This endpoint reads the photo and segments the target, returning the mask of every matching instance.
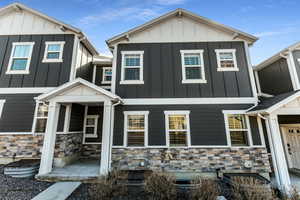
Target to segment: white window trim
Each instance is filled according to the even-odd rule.
[[[189,114],[190,116],[190,111],[184,110],[175,110],[173,111],[164,111],[165,117],[165,126],[166,142],[166,146],[172,148],[185,147],[185,148],[189,147],[193,147],[191,145],[191,140],[190,125],[190,121]],[[186,117],[187,127],[186,131],[187,131],[186,137],[187,141],[187,146],[170,147],[169,134],[169,115],[185,115]]]
[[[48,122],[48,118],[49,112],[47,116],[48,117],[39,117],[37,116],[38,112],[39,104],[43,103],[45,102],[40,101],[36,101],[35,109],[34,114],[34,118],[32,126],[32,134],[35,135],[42,135],[46,133],[44,132],[37,132],[37,133],[35,132],[37,120],[40,119],[47,119]],[[47,127],[47,122],[46,125]],[[60,107],[60,104],[59,105]]]
[[[34,42],[13,42],[12,44],[12,48],[10,57],[7,69],[6,74],[29,74],[29,69],[31,61],[32,53],[34,44],[36,43]],[[28,58],[27,66],[26,64],[26,69],[24,70],[12,70],[11,67],[13,59],[13,54],[15,50],[15,47],[18,45],[30,45],[29,57],[26,57],[27,60]]]
[[[100,83],[105,84],[109,84],[113,81],[106,81],[105,78],[105,70],[112,70],[112,67],[103,67],[102,70],[102,82]]]
[[[149,111],[124,111],[124,134],[123,143],[125,147],[130,148],[141,148],[148,147],[148,119]],[[144,115],[144,145],[139,147],[128,146],[128,116],[130,115]]]
[[[143,75],[143,59],[144,51],[121,51],[122,58],[121,63],[121,79],[120,84],[144,84]],[[140,56],[140,66],[135,67],[137,68],[140,67],[140,80],[125,80],[125,68],[128,68],[125,65],[125,55],[131,55],[134,54],[134,55],[139,54]]]
[[[6,101],[5,99],[1,99],[0,102],[0,119],[1,119],[2,114],[4,106],[4,105]]]
[[[225,127],[227,142],[228,146],[234,148],[244,148],[253,147],[253,144],[251,130],[250,125],[249,116],[245,114],[247,110],[223,110],[224,117]],[[248,145],[246,146],[232,146],[231,141],[229,125],[228,119],[228,115],[236,115],[234,114],[238,115],[241,114],[245,116],[247,128],[247,133]],[[240,129],[244,131],[246,130],[244,129]],[[234,130],[239,130],[237,129],[236,129]]]
[[[200,49],[196,49],[198,50],[180,50],[181,55],[182,71],[182,82],[183,84],[190,83],[207,83],[207,81],[205,77],[205,73],[204,64],[203,54],[204,50]],[[198,53],[200,54],[201,64],[199,65],[193,66],[189,65],[185,65],[184,58],[184,54],[186,54],[187,53]],[[201,70],[201,75],[202,79],[186,79],[186,71],[185,69],[189,67],[199,67]]]
[[[217,66],[217,71],[239,71],[239,69],[237,65],[236,53],[236,49],[215,49],[217,60],[218,68]],[[233,58],[234,66],[233,68],[225,68],[221,67],[221,64],[220,53],[231,53],[233,54]]]
[[[98,123],[99,115],[85,115],[84,124],[84,138],[97,138]],[[90,118],[91,118],[95,120],[95,124],[93,125],[89,125],[85,124],[87,123],[87,119]],[[94,133],[92,134],[87,134],[86,132],[86,128],[88,128],[89,127],[93,127],[94,129]]]
[[[46,41],[45,44],[44,57],[42,61],[44,63],[56,63],[63,62],[63,53],[65,41]],[[57,59],[51,59],[47,58],[47,55],[49,51],[48,51],[48,46],[53,44],[57,44],[61,46],[60,51],[50,51],[51,52],[59,52],[59,58]]]

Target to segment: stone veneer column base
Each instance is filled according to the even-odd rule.
[[[114,148],[112,151],[112,168],[123,170],[154,170],[181,173],[215,173],[217,169],[221,169],[221,172],[226,172],[243,173],[241,172],[268,174],[271,171],[266,148],[262,147],[258,148],[251,147],[247,148],[168,148]],[[252,168],[245,168],[245,161],[252,162]]]

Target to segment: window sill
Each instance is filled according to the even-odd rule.
[[[217,68],[218,73],[219,72],[232,71],[239,71],[239,69],[237,68]]]
[[[101,84],[111,84],[111,81],[102,81]]]
[[[131,81],[128,80],[124,81],[120,81],[120,84],[144,84],[144,81],[139,80],[135,80]]]
[[[15,71],[9,70],[11,71],[7,71],[6,74],[29,74],[29,71],[25,70],[21,70]]]
[[[63,62],[63,59],[44,59],[43,58],[42,63],[59,63]]]
[[[183,85],[184,84],[188,84],[201,83],[207,83],[207,80],[182,80]]]

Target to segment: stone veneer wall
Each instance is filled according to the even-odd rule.
[[[196,172],[198,173],[215,172],[216,169],[220,168],[222,172],[247,172],[266,173],[270,172],[270,165],[266,148],[168,148],[126,148],[116,148],[112,150],[112,167],[123,170],[163,170],[171,172]],[[253,166],[250,170],[244,166],[245,161],[252,161]],[[140,166],[142,161],[145,166]]]
[[[75,154],[80,154],[82,149],[82,140],[83,138],[81,133],[75,133],[71,134],[57,134],[56,138],[55,147],[54,157],[57,158],[61,158],[74,155]]]
[[[81,154],[82,158],[93,158],[100,159],[101,153],[101,144],[83,144],[82,147],[82,152]]]
[[[15,158],[40,158],[43,142],[43,135],[42,135],[21,134],[23,135],[1,135],[0,138],[0,158],[8,159]]]

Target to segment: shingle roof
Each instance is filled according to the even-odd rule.
[[[282,94],[272,97],[260,99],[260,101],[258,105],[247,112],[259,111],[260,110],[265,110],[273,106],[282,101],[300,91],[298,90],[294,91],[293,91],[286,93]]]

